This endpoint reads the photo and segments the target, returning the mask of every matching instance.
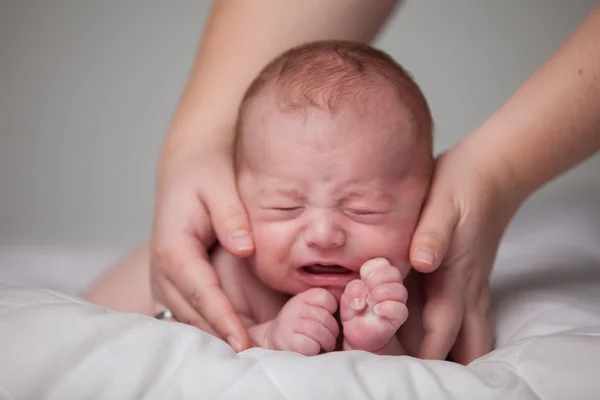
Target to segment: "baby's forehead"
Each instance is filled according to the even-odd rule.
[[[304,180],[300,179],[287,179],[282,177],[267,176],[263,175],[256,181],[258,192],[265,196],[281,196],[289,198],[302,199],[308,198],[317,186],[325,187],[333,197],[349,200],[356,199],[390,200],[394,197],[393,192],[387,184],[382,180],[376,178],[369,180],[340,180],[332,179],[330,182],[325,179],[316,181],[311,179]]]
[[[336,89],[324,87],[320,90],[312,93],[307,97],[295,90],[279,85],[274,84],[268,86],[249,103],[245,114],[246,118],[254,113],[265,114],[294,114],[305,115],[312,112],[317,112],[334,117],[341,114],[347,118],[355,116],[367,121],[374,121],[384,119],[395,120],[395,116],[399,114],[414,114],[406,100],[398,96],[397,91],[382,79],[373,79],[354,82],[351,86],[345,87],[344,91],[338,89],[338,93],[333,93]],[[383,110],[387,114],[382,114]],[[301,82],[297,85],[301,86]]]
[[[337,71],[331,76],[321,76],[317,73],[295,74],[293,82],[290,77],[279,79],[269,78],[250,96],[246,98],[241,108],[238,123],[238,134],[244,136],[248,135],[251,140],[257,140],[257,132],[263,140],[266,132],[270,132],[273,125],[278,125],[279,129],[274,130],[278,135],[286,131],[284,124],[295,124],[318,115],[321,121],[334,120],[339,124],[351,124],[364,126],[365,139],[392,140],[386,135],[412,136],[413,141],[423,142],[427,146],[432,142],[427,108],[422,106],[419,92],[416,87],[400,83],[380,74],[353,71],[348,80],[344,81],[342,72]],[[329,132],[342,135],[347,132],[342,129]],[[381,135],[385,137],[373,138],[372,135]]]
[[[430,157],[431,147],[432,122],[427,103],[419,89],[408,73],[388,56],[363,44],[330,41],[300,46],[283,54],[268,64],[250,86],[240,106],[237,129],[237,153],[240,160],[247,157],[260,161],[285,146],[296,146],[299,141],[319,152],[330,152],[338,147],[338,143],[350,140],[357,141],[364,145],[363,153],[380,158],[398,158],[398,155],[416,147],[424,149],[424,158]],[[361,156],[347,153],[339,156],[348,158]]]
[[[266,93],[258,98],[247,110],[243,125],[239,126],[240,141],[243,147],[252,146],[256,150],[256,146],[262,144],[271,147],[276,145],[293,146],[295,142],[317,146],[323,151],[322,144],[327,143],[335,147],[338,142],[357,141],[367,146],[362,151],[400,150],[416,146],[421,142],[413,117],[407,107],[394,100],[393,95],[385,90],[373,91],[368,95],[364,94],[359,101],[340,104],[334,109],[324,109],[320,107],[308,107],[296,108],[282,107],[276,96]]]
[[[428,150],[420,144],[407,121],[395,121],[384,115],[379,118],[365,118],[349,109],[332,116],[323,110],[312,110],[303,115],[288,112],[278,113],[267,113],[261,117],[257,112],[255,120],[249,119],[246,133],[241,140],[238,156],[243,165],[266,175],[283,176],[293,176],[297,181],[310,172],[320,180],[353,183],[359,181],[363,183],[362,187],[375,186],[382,180],[394,180],[403,175],[414,166],[423,166]]]

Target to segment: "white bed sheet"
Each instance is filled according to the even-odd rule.
[[[493,279],[493,289],[498,349],[465,367],[448,362],[419,360],[407,357],[382,357],[359,352],[333,353],[316,357],[305,357],[290,353],[255,349],[236,355],[222,342],[187,326],[159,321],[144,316],[111,312],[62,293],[75,294],[120,255],[118,251],[107,249],[0,248],[0,310],[0,398],[19,399],[389,399],[600,399],[600,249],[600,202],[592,201],[569,208],[547,207],[520,220],[510,231],[500,251]],[[46,290],[18,287],[15,282],[54,289]]]

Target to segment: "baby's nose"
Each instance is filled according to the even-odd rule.
[[[330,248],[335,248],[344,245],[346,238],[345,233],[340,227],[336,221],[333,212],[329,210],[317,210],[307,225],[304,234],[304,239],[308,245],[327,249]]]

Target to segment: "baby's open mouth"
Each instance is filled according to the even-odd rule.
[[[315,264],[311,264],[300,268],[305,272],[313,274],[335,274],[346,275],[352,273],[353,271],[340,265],[331,265]]]

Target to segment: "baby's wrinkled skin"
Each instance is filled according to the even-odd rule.
[[[409,272],[408,255],[410,241],[427,189],[427,181],[416,166],[424,165],[413,158],[422,153],[414,151],[418,143],[409,135],[399,135],[397,131],[411,128],[398,110],[387,109],[385,95],[379,94],[366,118],[351,108],[341,109],[334,115],[315,109],[304,113],[282,112],[267,98],[257,101],[246,121],[242,135],[238,177],[239,191],[249,214],[257,247],[255,255],[247,261],[254,273],[267,287],[293,296],[271,321],[258,321],[249,331],[258,346],[295,351],[308,355],[334,349],[340,330],[333,315],[338,308],[344,340],[342,349],[355,349],[388,354],[405,353],[397,341],[395,334],[408,317],[406,288],[402,282]]]
[[[260,347],[312,355],[335,350],[359,350],[388,355],[415,354],[422,338],[421,309],[417,274],[410,273],[409,247],[429,185],[432,169],[430,130],[429,111],[417,88],[400,69],[357,45],[341,45],[332,50],[315,47],[286,68],[267,70],[262,87],[250,89],[241,107],[236,146],[236,168],[238,191],[249,216],[255,245],[255,253],[247,259],[237,258],[221,247],[214,248],[211,258],[224,292],[246,324],[253,340]],[[92,301],[119,310],[152,314],[161,308],[151,300],[146,255],[126,261],[97,284],[86,296]],[[339,55],[346,51],[351,62]]]

